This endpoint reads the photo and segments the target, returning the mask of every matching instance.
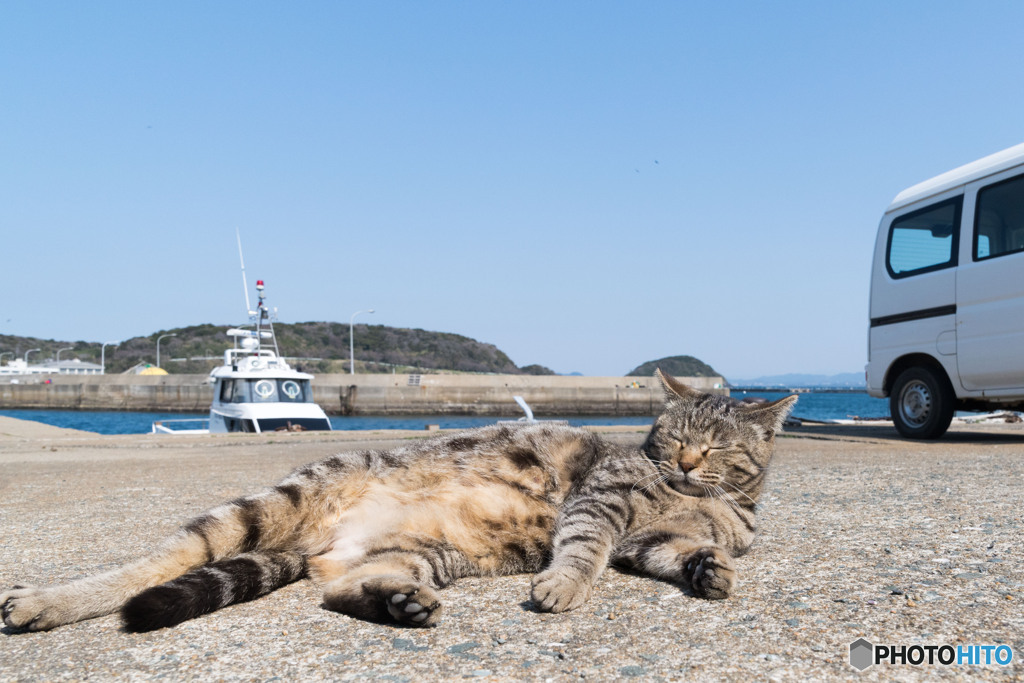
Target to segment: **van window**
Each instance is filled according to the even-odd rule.
[[[896,218],[891,224],[888,239],[886,258],[887,271],[894,278],[901,278],[957,265],[957,247],[959,240],[959,228],[962,196]]]
[[[975,220],[974,261],[1024,251],[1024,175],[1007,180],[981,189],[978,194]]]

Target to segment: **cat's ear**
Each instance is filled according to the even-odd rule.
[[[798,399],[798,395],[791,395],[766,404],[754,404],[748,407],[743,407],[742,410],[751,421],[766,430],[769,438],[781,429],[785,422],[787,417]]]
[[[674,398],[695,398],[702,395],[703,393],[686,385],[666,373],[664,373],[658,368],[655,372],[655,376],[659,379],[666,393],[666,397],[670,400]]]

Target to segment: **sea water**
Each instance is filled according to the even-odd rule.
[[[0,415],[62,427],[104,434],[134,434],[149,433],[154,421],[205,419],[206,415],[173,413],[37,410],[13,409],[0,411]],[[793,415],[808,420],[822,421],[853,418],[887,418],[889,414],[888,401],[871,397],[861,392],[813,392],[800,394]],[[398,429],[422,430],[428,425],[437,425],[442,429],[463,429],[488,425],[505,418],[474,416],[336,416],[330,418],[333,430],[375,430]],[[647,426],[653,421],[651,417],[609,417],[566,417],[570,425],[578,426],[597,425],[624,425]],[[734,391],[731,396],[738,399],[755,396],[771,400],[788,395],[784,392]],[[176,428],[194,428],[206,426],[198,423],[182,423]]]
[[[816,392],[800,393],[792,414],[796,417],[808,420],[826,421],[830,420],[858,418],[863,419],[888,419],[890,415],[888,399],[870,397],[866,392]],[[731,390],[731,396],[739,400],[749,397],[760,397],[770,401],[787,396],[788,392],[775,392]]]

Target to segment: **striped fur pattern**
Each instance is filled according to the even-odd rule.
[[[296,553],[253,552],[206,564],[166,583],[150,588],[130,599],[121,610],[126,630],[136,632],[147,631],[176,625],[185,621],[233,604],[252,600],[300,578],[305,573],[305,558]]]
[[[435,625],[444,613],[438,591],[461,577],[533,573],[532,600],[539,611],[561,612],[583,605],[605,567],[614,564],[676,583],[702,598],[726,598],[736,586],[734,559],[749,548],[755,535],[755,507],[772,453],[774,438],[797,397],[752,407],[696,391],[659,372],[667,401],[642,448],[622,448],[585,430],[555,425],[497,425],[412,443],[393,450],[343,453],[296,470],[276,486],[215,508],[191,521],[150,555],[124,567],[62,585],[35,588],[18,586],[0,596],[0,612],[8,627],[41,631],[120,610],[127,630],[142,631],[167,627],[234,603],[250,600],[306,576],[322,587],[324,607],[360,618],[409,626]]]

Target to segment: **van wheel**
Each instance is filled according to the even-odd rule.
[[[945,433],[951,422],[954,412],[954,395],[944,377],[939,377],[935,371],[925,367],[913,367],[904,371],[897,377],[890,395],[890,411],[897,431],[904,437],[915,439],[937,439]]]

